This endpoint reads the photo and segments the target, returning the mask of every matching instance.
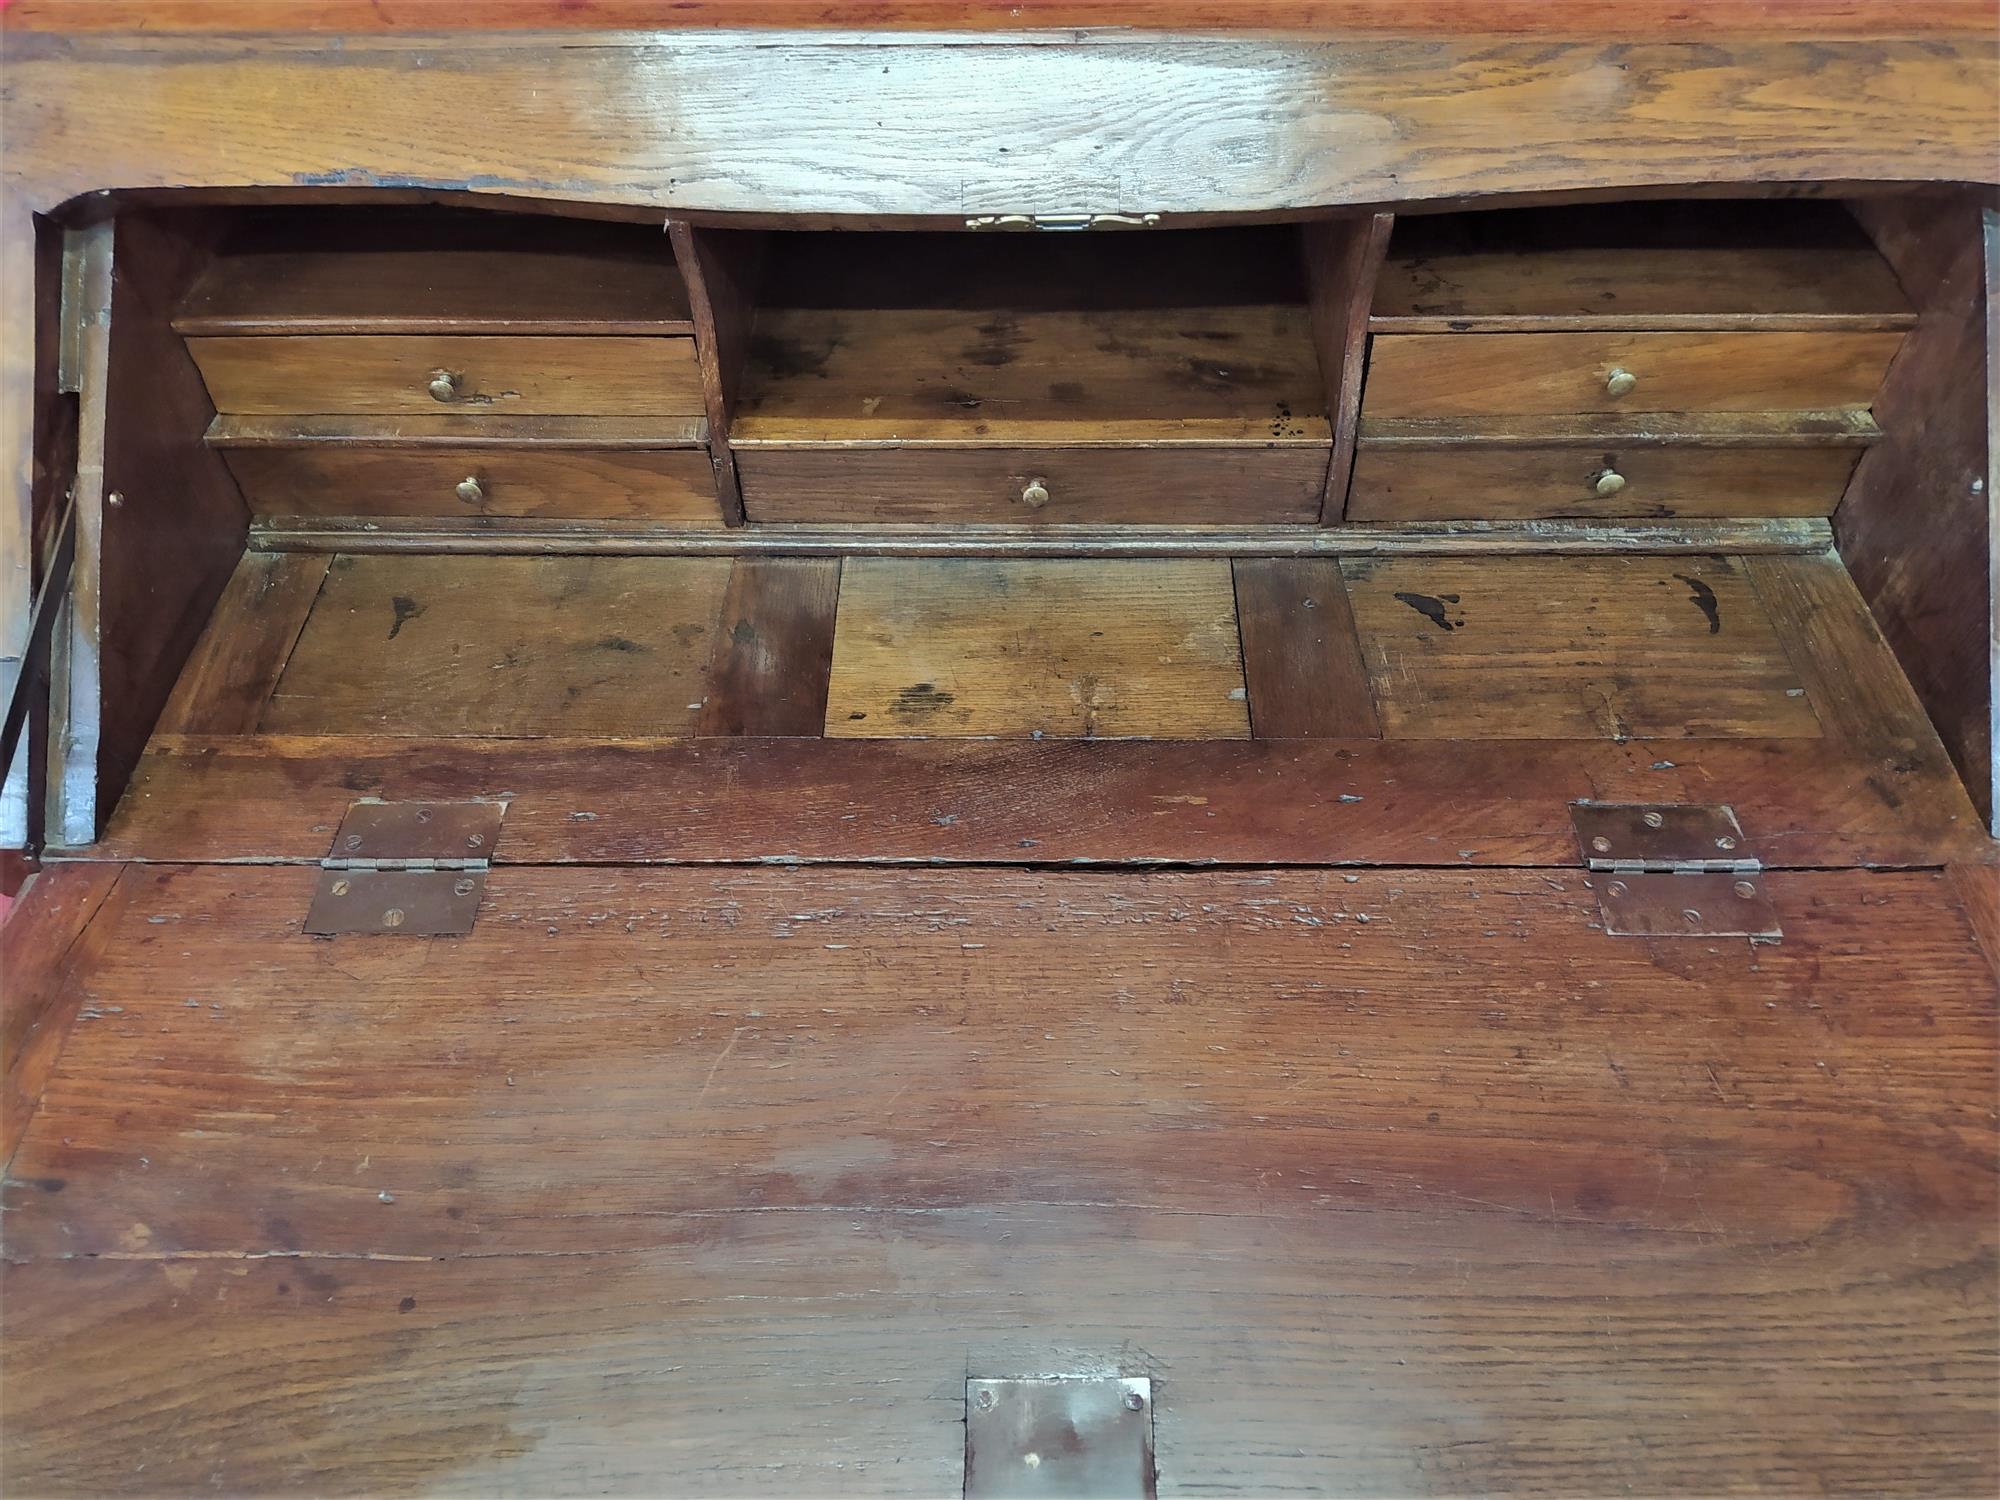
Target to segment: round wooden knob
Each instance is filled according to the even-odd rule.
[[[1050,498],[1050,493],[1042,479],[1032,479],[1023,489],[1020,497],[1023,504],[1029,507],[1038,509],[1047,504]]]
[[[1621,367],[1615,367],[1609,371],[1605,384],[1606,393],[1614,397],[1621,397],[1631,392],[1636,386],[1638,382],[1636,375]]]
[[[440,402],[447,402],[457,399],[461,392],[462,384],[462,376],[457,372],[446,370],[437,370],[432,373],[427,384],[427,390],[431,397]]]
[[[1627,481],[1624,476],[1612,469],[1606,469],[1599,472],[1594,479],[1593,486],[1595,493],[1600,496],[1610,496],[1618,494],[1626,487]]]
[[[484,501],[486,493],[478,476],[467,476],[456,485],[454,492],[458,500],[469,505],[478,505]]]

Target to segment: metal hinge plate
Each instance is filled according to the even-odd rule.
[[[1000,1497],[1067,1497],[1072,1500],[1152,1500],[1156,1493],[1152,1382],[1149,1378],[1112,1376],[966,1380],[965,1500],[996,1500]]]
[[[1578,803],[1572,805],[1573,820],[1592,888],[1598,896],[1606,933],[1613,935],[1780,938],[1782,930],[1768,892],[1765,873],[1731,807],[1720,805]]]
[[[357,802],[349,808],[322,868],[303,931],[310,935],[393,933],[410,936],[460,936],[472,931],[507,805],[502,802],[420,803]]]

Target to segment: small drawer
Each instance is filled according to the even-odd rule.
[[[261,516],[494,517],[635,521],[696,526],[721,526],[711,461],[704,449],[586,451],[543,448],[377,448],[341,443],[293,447],[246,447],[225,450],[225,457],[254,513]]]
[[[1482,447],[1467,443],[1427,448],[1400,442],[1371,442],[1364,436],[1358,445],[1346,515],[1354,521],[1487,519],[1824,517],[1837,505],[1861,451],[1856,446],[1700,447],[1605,443],[1598,446]]]
[[[1657,411],[1679,412],[1793,410],[1869,405],[1903,334],[1895,331],[1801,332],[1604,333],[1596,332],[1377,335],[1371,343],[1362,410],[1369,418],[1396,418]]]
[[[915,523],[1219,525],[1298,523],[1317,520],[1329,457],[1327,445],[1069,449],[903,447],[818,449],[743,448],[735,453],[748,521],[769,523]]]
[[[692,340],[684,337],[385,335],[195,337],[187,341],[218,412],[229,414],[504,414],[697,416],[705,403]]]

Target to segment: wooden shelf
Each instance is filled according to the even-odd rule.
[[[255,218],[228,242],[197,279],[173,320],[184,336],[383,333],[628,334],[693,333],[687,293],[665,234],[648,226],[495,213],[334,208],[287,211],[283,217]]]
[[[857,443],[1039,445],[1208,443],[1325,446],[1331,441],[1323,379],[1307,319],[1296,232],[1282,229],[1111,234],[1062,240],[1045,236],[916,234],[887,236],[783,236],[755,323],[732,441],[736,446],[835,446]]]
[[[1415,216],[1399,219],[1377,285],[1370,326],[1381,333],[1734,330],[1901,330],[1914,325],[1914,313],[1893,272],[1844,209],[1831,203],[1702,201],[1580,206]]]

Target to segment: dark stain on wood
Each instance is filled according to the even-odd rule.
[[[1407,591],[1397,591],[1394,597],[1429,620],[1440,629],[1448,632],[1463,627],[1465,621],[1461,618],[1455,621],[1448,616],[1447,605],[1457,605],[1462,597],[1457,594],[1435,596]]]
[[[1686,574],[1675,573],[1674,578],[1688,585],[1690,592],[1690,601],[1696,605],[1707,621],[1710,635],[1719,634],[1721,630],[1720,604],[1714,588],[1702,579]]]
[[[399,594],[392,597],[393,623],[387,638],[393,640],[398,637],[404,625],[409,621],[420,616],[424,613],[425,606],[410,596]]]

